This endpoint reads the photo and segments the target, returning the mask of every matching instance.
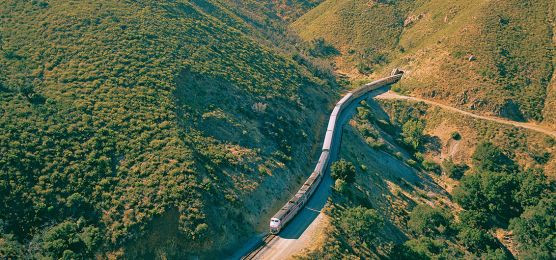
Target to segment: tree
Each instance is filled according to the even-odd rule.
[[[472,251],[484,251],[488,249],[495,248],[496,246],[496,240],[487,232],[483,229],[480,228],[464,227],[459,232],[457,236],[463,245],[468,249]]]
[[[65,221],[49,228],[38,237],[35,238],[39,248],[33,257],[40,258],[62,258],[66,259],[85,258],[92,257],[94,252],[97,250],[101,242],[101,234],[98,228],[93,226],[85,226],[84,220],[81,219],[76,221],[70,220]]]
[[[442,209],[438,208],[433,208],[427,205],[422,204],[415,207],[409,215],[408,227],[416,233],[422,235],[428,236],[432,236],[445,233],[450,228],[450,224],[452,217],[452,215]]]
[[[465,210],[459,213],[460,225],[463,229],[465,227],[474,228],[488,228],[489,218],[489,217],[484,211],[478,210]]]
[[[13,235],[9,234],[4,234],[0,233],[0,259],[17,259],[22,257],[23,255],[24,250],[21,244],[17,242]]]
[[[442,162],[442,168],[445,173],[448,177],[453,179],[460,180],[463,176],[465,172],[468,168],[468,166],[464,164],[455,164],[451,157]]]
[[[333,164],[331,168],[331,174],[332,178],[336,180],[341,179],[348,183],[352,183],[355,181],[355,177],[356,171],[355,166],[350,162],[348,162],[343,159],[339,161],[334,163]]]
[[[347,185],[347,183],[342,179],[337,179],[335,182],[334,188],[337,192],[341,193],[345,192]]]
[[[472,157],[473,163],[478,171],[506,172],[513,172],[518,169],[514,162],[498,147],[491,143],[487,142],[483,142],[478,145]]]
[[[412,149],[416,150],[420,146],[423,133],[425,126],[424,122],[420,120],[418,120],[410,119],[410,120],[404,123],[402,127],[402,137],[405,144],[409,145]]]
[[[556,194],[551,194],[540,200],[538,204],[534,206],[526,208],[519,218],[515,218],[510,221],[509,229],[512,230],[518,243],[518,248],[521,252],[521,256],[525,258],[548,259],[556,259],[556,209]]]
[[[514,199],[514,192],[517,190],[518,186],[513,175],[504,173],[486,172],[480,172],[475,174],[464,176],[461,181],[460,185],[454,189],[453,197],[455,202],[459,203],[464,209],[484,211],[495,215],[503,220],[507,220],[519,212],[519,208]]]
[[[368,244],[372,243],[377,236],[377,234],[383,226],[383,220],[375,210],[359,206],[354,208],[349,208],[342,212],[338,220],[337,226],[347,235],[348,240],[353,241],[357,241],[362,240]]]
[[[521,173],[517,175],[517,180],[519,183],[519,189],[514,194],[515,199],[521,206],[523,208],[536,205],[539,201],[543,193],[547,192],[548,188],[548,184],[547,179],[542,169],[529,169],[525,172]]]

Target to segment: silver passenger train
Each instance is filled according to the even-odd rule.
[[[404,72],[398,69],[394,69],[389,77],[383,78],[364,85],[357,89],[348,93],[337,103],[332,112],[329,121],[320,157],[314,170],[307,180],[299,190],[270,220],[270,234],[278,234],[284,226],[286,226],[307,202],[320,183],[330,163],[330,153],[334,135],[336,129],[337,119],[343,110],[354,100],[371,91],[386,85],[392,84],[400,80]]]

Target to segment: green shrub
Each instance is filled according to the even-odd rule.
[[[435,162],[430,160],[424,160],[422,163],[422,165],[423,169],[428,170],[426,171],[432,172],[436,174],[440,174],[441,173],[441,169],[439,165]]]
[[[355,177],[356,171],[355,166],[350,162],[345,161],[347,160],[342,159],[341,160],[333,163],[331,169],[331,175],[333,179],[337,180],[341,179],[347,183],[352,183],[355,181]]]
[[[463,164],[457,164],[453,162],[452,158],[447,158],[449,159],[445,159],[442,163],[442,169],[444,172],[448,177],[453,179],[460,180],[469,167],[467,165]]]
[[[414,232],[420,235],[429,236],[433,236],[441,234],[445,234],[450,228],[450,223],[452,218],[451,214],[440,208],[433,208],[427,205],[420,204],[416,206],[409,215],[408,227]]]
[[[452,132],[451,134],[451,138],[454,140],[461,140],[461,136],[459,132]]]

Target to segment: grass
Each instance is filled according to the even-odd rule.
[[[549,113],[554,103],[554,88],[549,88],[554,70],[554,28],[553,21],[556,5],[550,0],[521,1],[515,0],[476,1],[466,0],[453,2],[438,0],[402,1],[386,4],[341,0],[331,0],[323,3],[294,22],[292,26],[306,40],[323,37],[343,50],[343,55],[335,60],[340,71],[355,71],[370,68],[377,75],[383,75],[395,67],[401,67],[407,71],[403,84],[397,88],[401,91],[448,102],[454,106],[483,113],[492,113],[515,120],[526,120],[554,122],[554,113]],[[404,26],[404,20],[414,17],[413,22]]]

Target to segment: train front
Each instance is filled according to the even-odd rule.
[[[279,219],[277,218],[271,218],[270,223],[270,233],[273,234],[278,234],[280,232],[281,228],[281,223]]]

